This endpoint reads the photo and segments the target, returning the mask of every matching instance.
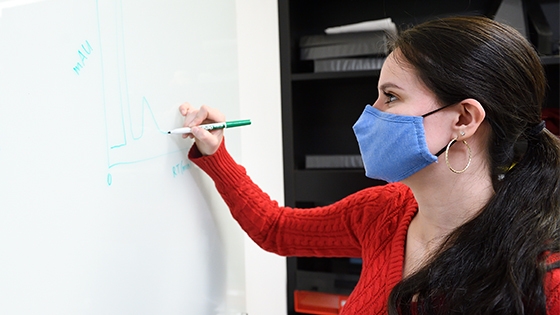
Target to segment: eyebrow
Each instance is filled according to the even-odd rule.
[[[402,90],[402,88],[397,85],[393,83],[388,82],[383,84],[378,87],[379,90],[384,90],[388,88],[394,88]]]

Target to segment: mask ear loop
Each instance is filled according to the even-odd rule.
[[[458,104],[459,103],[450,103],[441,107],[431,111],[421,116],[423,118],[424,118],[437,112],[451,106]],[[455,138],[453,142],[453,140],[446,146],[448,147],[444,147],[434,155],[438,157],[445,152],[446,152],[446,162],[447,160],[447,150],[449,150],[449,147],[454,144],[457,140],[457,138]],[[462,135],[464,135],[464,132],[462,132]],[[470,152],[470,147],[469,149],[469,154]],[[470,163],[470,158],[469,160],[469,165]],[[463,171],[460,172],[464,172],[464,169]]]
[[[453,173],[460,174],[466,171],[470,165],[470,164],[472,160],[472,152],[470,147],[466,141],[462,140],[463,144],[467,147],[468,151],[468,161],[465,167],[461,170],[457,170],[453,168],[450,164],[448,157],[449,148],[457,141],[458,137],[456,137],[450,141],[447,146],[445,150],[445,157],[446,163],[448,167]]]
[[[422,117],[424,118],[437,112],[453,105],[458,104],[456,103],[451,103],[446,105],[445,105],[441,107],[431,111],[421,116]]]

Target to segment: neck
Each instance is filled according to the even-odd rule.
[[[426,179],[416,182],[412,179],[406,183],[411,189],[418,203],[419,209],[413,223],[416,228],[418,240],[428,247],[437,246],[451,232],[477,215],[494,193],[490,177],[487,169],[481,165],[472,165],[469,171],[462,174],[452,174],[445,166],[445,162],[433,165],[436,170],[428,170],[430,186],[426,184]]]

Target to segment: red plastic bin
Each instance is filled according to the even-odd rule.
[[[295,311],[302,313],[320,315],[338,315],[346,302],[348,296],[327,293],[298,290],[294,290],[294,297]]]

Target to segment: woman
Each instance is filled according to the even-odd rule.
[[[235,218],[254,241],[266,250],[288,256],[362,257],[363,265],[360,280],[340,314],[560,314],[560,143],[541,122],[541,106],[544,101],[546,82],[538,57],[525,39],[512,28],[481,17],[458,17],[430,21],[405,31],[392,43],[391,52],[382,68],[378,85],[379,97],[372,107],[368,105],[354,126],[367,176],[388,181],[387,185],[365,189],[328,206],[302,210],[280,207],[256,186],[225,150],[222,129],[210,132],[194,127],[202,123],[225,120],[219,111],[205,106],[197,109],[186,103],[179,108],[185,119],[185,126],[191,126],[196,144],[189,153],[190,159],[211,176]]]

